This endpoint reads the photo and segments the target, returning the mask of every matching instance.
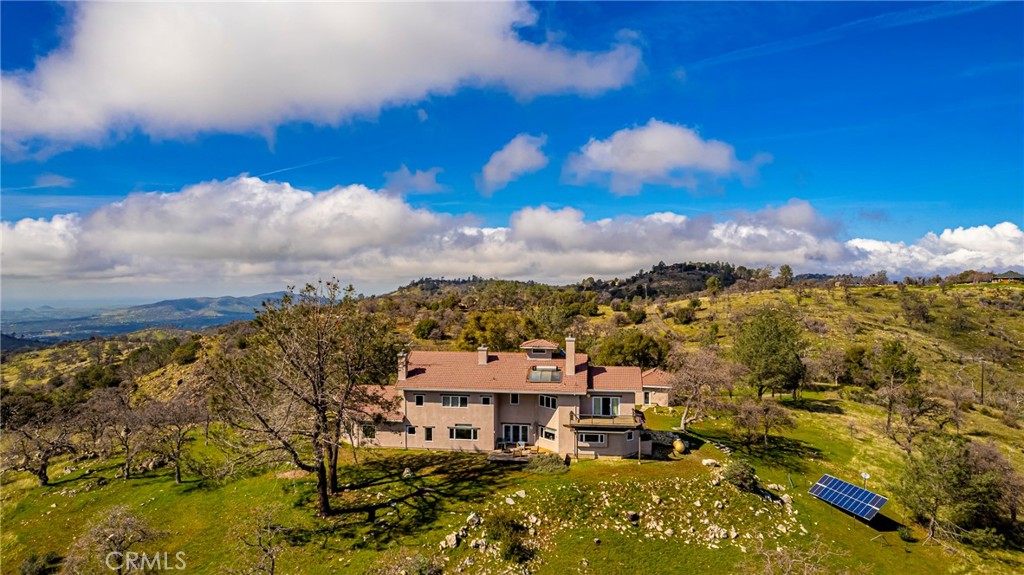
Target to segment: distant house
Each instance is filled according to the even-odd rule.
[[[994,275],[993,282],[998,283],[1024,283],[1024,275],[1012,270],[995,276]]]
[[[575,351],[575,339],[569,336],[562,351],[557,343],[544,340],[524,341],[519,352],[492,353],[484,346],[474,352],[414,351],[399,360],[397,383],[387,391],[397,398],[398,409],[360,427],[359,440],[362,445],[452,450],[489,451],[505,446],[532,446],[564,456],[569,454],[579,457],[628,457],[637,455],[644,418],[638,409],[644,405],[667,405],[670,379],[663,371],[621,366],[591,366],[587,355]]]

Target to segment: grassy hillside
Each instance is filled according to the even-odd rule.
[[[870,474],[869,488],[890,495],[904,466],[902,451],[884,432],[885,410],[869,402],[852,401],[854,387],[828,385],[806,392],[801,401],[781,400],[794,413],[796,428],[773,434],[770,447],[742,442],[724,411],[691,426],[689,439],[696,449],[680,461],[580,461],[563,474],[545,475],[489,464],[480,455],[363,449],[358,466],[347,452],[341,481],[350,488],[332,502],[338,512],[329,519],[316,519],[314,480],[287,467],[260,467],[220,480],[202,480],[191,471],[180,486],[163,467],[127,481],[117,478],[119,457],[73,461],[66,455],[51,464],[52,485],[40,488],[30,473],[6,471],[0,475],[0,572],[14,574],[29,556],[51,551],[62,556],[115,506],[125,506],[163,533],[138,550],[184,552],[190,573],[221,573],[253,559],[253,551],[240,543],[255,510],[273,510],[280,542],[278,573],[392,572],[432,564],[446,572],[497,573],[577,573],[762,572],[763,550],[780,548],[820,559],[826,573],[1014,573],[1024,571],[1024,552],[1013,549],[982,551],[949,541],[923,543],[926,533],[909,522],[904,505],[895,497],[869,525],[808,495],[807,488],[824,472],[855,482],[863,471]],[[792,307],[806,329],[809,363],[831,351],[860,346],[869,352],[886,339],[899,338],[918,357],[923,379],[937,388],[947,383],[978,386],[984,366],[987,398],[967,403],[960,432],[973,439],[993,442],[1019,472],[1024,471],[1024,434],[1004,412],[1024,390],[1024,289],[1004,286],[956,286],[948,289],[886,286],[735,293],[700,299],[700,308],[681,324],[676,318],[691,300],[651,302],[645,321],[632,328],[670,338],[678,346],[693,348],[711,343],[729,351],[739,321],[761,305]],[[55,377],[71,377],[94,365],[118,365],[118,372],[144,349],[162,350],[153,370],[136,375],[139,391],[154,396],[183,382],[198,382],[194,363],[174,360],[189,341],[185,334],[154,331],[110,342],[81,342],[9,356],[2,367],[5,386],[45,386]],[[737,491],[700,462],[706,458],[726,462],[737,457],[752,462],[763,485],[771,485],[772,497]],[[587,322],[598,335],[620,328],[618,314],[603,304]],[[678,425],[680,411],[661,408],[647,412],[650,428],[667,431]],[[189,448],[196,456],[221,457],[196,434]],[[233,333],[203,338],[199,353],[240,335]],[[455,347],[457,331],[445,339],[415,341],[436,348]],[[441,549],[441,541],[466,527],[455,549]],[[410,332],[421,309],[411,309],[401,326]],[[472,512],[482,518],[482,525],[466,525]],[[828,376],[812,369],[817,381],[828,383]],[[526,543],[511,554],[518,537]]]

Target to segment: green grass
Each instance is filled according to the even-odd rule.
[[[869,486],[884,492],[900,466],[898,451],[876,429],[880,413],[876,408],[839,400],[827,394],[810,394],[797,414],[798,427],[773,440],[773,449],[742,445],[730,432],[727,419],[707,419],[690,428],[699,448],[681,461],[580,461],[561,475],[538,475],[487,463],[480,455],[396,450],[363,451],[364,465],[345,465],[343,481],[354,489],[332,500],[337,513],[327,521],[313,517],[313,482],[308,478],[268,471],[220,484],[174,483],[170,473],[159,472],[128,481],[113,479],[117,462],[95,463],[63,477],[63,464],[53,467],[54,485],[39,489],[25,473],[8,473],[2,477],[3,573],[12,573],[30,553],[65,552],[76,537],[114,505],[126,505],[168,534],[153,545],[161,550],[185,551],[191,573],[218,573],[243,558],[232,531],[255,507],[276,508],[286,529],[286,544],[278,565],[287,573],[363,572],[392,558],[386,552],[397,549],[447,557],[446,566],[460,566],[465,573],[503,572],[513,566],[499,557],[468,548],[466,541],[483,536],[486,526],[472,530],[456,550],[440,551],[437,544],[464,525],[469,512],[486,517],[498,508],[510,510],[524,525],[533,527],[537,554],[528,564],[536,573],[600,573],[733,572],[750,556],[758,533],[772,545],[810,546],[815,535],[830,548],[846,554],[833,559],[833,568],[863,566],[869,573],[1011,573],[1024,566],[1023,554],[1006,551],[984,555],[965,549],[902,542],[895,530],[904,521],[897,501],[883,509],[882,529],[865,524],[806,494],[807,487],[824,471],[853,481],[863,469],[873,475]],[[759,497],[723,484],[714,486],[702,458],[726,459],[711,442],[723,442],[754,465],[763,484],[779,483],[794,497],[795,516]],[[738,531],[737,539],[704,540],[708,523]],[[663,429],[679,424],[677,415],[649,414],[649,425]],[[979,432],[999,423],[971,413],[967,432]],[[625,517],[626,510],[642,513],[637,525]],[[1002,431],[1009,440],[1021,441],[1020,431]],[[855,435],[836,421],[855,421]],[[96,477],[108,478],[108,483],[99,487]],[[724,501],[724,509],[715,509],[713,501]],[[778,532],[777,525],[786,524],[788,533]],[[401,477],[407,467],[413,477]]]

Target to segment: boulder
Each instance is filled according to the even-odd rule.
[[[516,492],[515,495],[520,498],[524,498],[526,497],[526,493],[525,490],[520,490]]]
[[[661,503],[662,501],[661,497],[659,495],[655,494],[653,496],[652,494],[652,499],[653,503],[657,505]]]
[[[640,514],[634,511],[627,511],[625,514],[627,519],[632,522],[637,522],[640,518]]]
[[[505,503],[509,505],[514,505],[515,503],[514,499],[513,499],[510,497],[506,497],[505,499]]]
[[[718,467],[721,465],[720,464],[717,460],[713,459],[703,459],[702,462],[703,465],[709,467]]]
[[[454,548],[458,546],[459,542],[459,538],[457,533],[451,533],[446,537],[445,542],[448,548]]]
[[[466,525],[471,526],[469,527],[474,527],[480,524],[481,520],[478,514],[472,511],[466,519]]]
[[[408,467],[407,467],[403,470],[402,477],[404,479],[412,478],[413,474],[412,470]]]

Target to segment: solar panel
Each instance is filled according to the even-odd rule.
[[[817,483],[810,488],[809,493],[835,506],[845,510],[857,516],[869,521],[876,515],[888,499],[857,486],[846,482],[825,473]]]

